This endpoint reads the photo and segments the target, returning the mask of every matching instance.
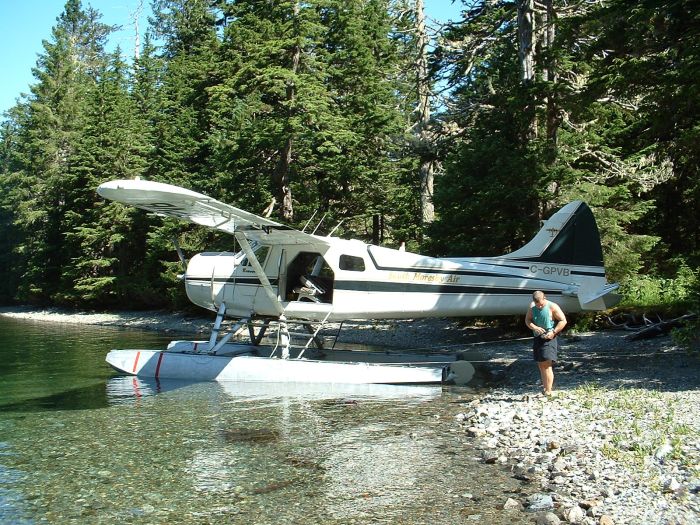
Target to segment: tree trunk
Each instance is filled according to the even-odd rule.
[[[279,213],[284,220],[291,221],[293,218],[293,209],[291,189],[289,185],[289,175],[292,158],[292,151],[293,139],[291,134],[286,140],[281,152],[273,174],[273,182],[276,193],[276,198],[280,203]]]
[[[556,13],[553,4],[553,0],[543,0],[546,10],[544,17],[544,47],[543,51],[546,58],[543,70],[544,80],[550,82],[550,87],[549,94],[546,99],[546,136],[551,147],[556,150],[558,139],[557,135],[560,122],[557,104],[553,88],[557,81],[556,66],[552,53],[554,44],[556,25]]]
[[[418,103],[418,124],[417,129],[419,146],[421,221],[424,226],[434,222],[434,206],[433,199],[434,177],[434,162],[433,147],[430,135],[430,86],[428,68],[428,45],[429,41],[426,30],[424,6],[423,0],[416,0],[417,51],[416,64]]]
[[[292,159],[293,131],[289,126],[287,130],[288,135],[280,152],[280,156],[273,174],[273,183],[276,197],[280,204],[279,213],[283,219],[289,221],[293,220],[293,204],[289,176]],[[295,76],[298,71],[301,53],[300,45],[295,44],[291,52],[291,71]],[[286,87],[286,100],[290,108],[296,96],[296,90],[294,82],[290,80]],[[300,9],[299,2],[295,2],[294,9],[294,16],[298,18]]]
[[[518,0],[518,13],[517,17],[518,23],[519,51],[519,55],[521,70],[521,79],[524,84],[529,84],[535,79],[535,23],[534,0]]]
[[[521,73],[521,81],[524,88],[528,89],[532,84],[535,79],[536,32],[536,27],[534,5],[534,0],[518,0],[517,8],[518,10],[517,18],[518,24],[519,56]],[[527,126],[526,140],[531,140],[536,138],[538,134],[538,129],[536,113],[536,100],[534,100],[532,93],[527,93],[529,100],[525,108],[526,112],[530,119]]]

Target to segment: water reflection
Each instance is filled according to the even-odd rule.
[[[370,399],[383,400],[402,399],[424,400],[433,399],[442,395],[442,386],[360,384],[274,383],[232,382],[201,382],[144,378],[132,376],[119,376],[107,380],[105,389],[107,402],[111,404],[129,403],[146,397],[181,389],[189,389],[194,392],[213,391],[220,391],[236,401],[259,401],[292,398],[298,401],[325,400],[341,403],[351,403],[358,399]]]
[[[31,398],[13,402],[0,404],[0,410],[7,412],[33,412],[75,410],[89,410],[107,407],[108,401],[108,396],[103,382],[99,382],[90,386],[68,389],[55,393]]]

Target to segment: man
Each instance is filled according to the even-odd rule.
[[[551,396],[554,381],[553,364],[557,359],[557,352],[558,348],[557,337],[567,324],[566,318],[560,307],[555,303],[547,300],[543,291],[534,291],[533,296],[533,301],[528,309],[525,319],[526,326],[532,331],[534,336],[533,345],[533,355],[539,369],[545,396]]]

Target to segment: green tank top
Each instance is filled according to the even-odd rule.
[[[552,318],[550,306],[550,302],[547,302],[542,309],[540,309],[533,305],[531,308],[532,314],[532,319],[535,325],[549,331],[554,328],[555,324]],[[532,335],[538,335],[534,330]]]

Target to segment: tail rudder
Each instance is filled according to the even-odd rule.
[[[521,248],[502,257],[509,259],[531,262],[583,266],[604,266],[603,256],[598,228],[592,211],[584,201],[573,201],[560,209],[546,221],[540,230],[531,241]]]
[[[533,239],[520,249],[503,256],[504,259],[530,263],[530,271],[537,275],[542,274],[560,281],[566,280],[573,284],[572,294],[577,296],[582,310],[604,310],[616,304],[620,298],[617,294],[613,293],[620,285],[607,283],[599,232],[595,218],[590,208],[582,201],[573,201],[563,207],[548,219]],[[580,267],[562,269],[562,266]]]

